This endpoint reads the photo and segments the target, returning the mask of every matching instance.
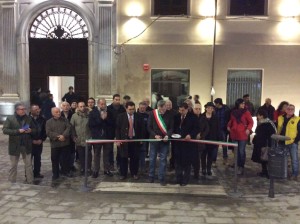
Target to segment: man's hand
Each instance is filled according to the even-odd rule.
[[[19,129],[19,133],[25,133],[25,130],[23,129]]]
[[[250,134],[250,130],[246,129],[246,135],[249,135]]]
[[[116,142],[117,147],[120,147],[122,144],[122,142]]]
[[[161,139],[163,138],[159,135],[155,135],[155,139]]]
[[[185,140],[190,140],[191,138],[191,136],[190,135],[186,135]]]
[[[31,133],[33,131],[29,128],[25,130],[25,133]]]
[[[200,140],[201,138],[201,133],[198,133],[196,137],[196,139]]]
[[[64,136],[63,135],[59,135],[58,138],[58,140],[62,142],[66,140]]]
[[[163,139],[164,142],[167,142],[168,140],[168,136],[166,135]]]
[[[41,145],[42,144],[42,140],[34,140],[31,142],[35,145]]]

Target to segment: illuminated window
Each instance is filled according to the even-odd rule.
[[[233,16],[252,16],[263,16],[267,15],[267,9],[268,1],[266,0],[230,0],[230,9],[229,14]]]
[[[173,108],[176,108],[179,104],[183,102],[189,94],[189,84],[190,70],[186,70],[158,69],[151,69],[151,75],[152,79],[151,80],[152,92],[151,90],[152,96],[152,106],[155,107],[157,102],[156,96],[157,94],[161,95],[165,99],[170,99],[173,104]]]
[[[84,38],[88,38],[88,29],[85,23],[81,17],[75,12],[67,8],[59,7],[54,7],[56,8],[51,8],[45,11],[38,15],[32,24],[30,30],[30,38],[38,38],[59,39],[69,39]]]
[[[189,15],[188,8],[189,0],[153,0],[153,5],[154,5],[153,9],[153,13],[155,16],[160,15]]]
[[[235,105],[235,101],[239,98],[242,98],[243,95],[248,94],[250,95],[251,102],[253,103],[255,109],[262,105],[261,104],[262,81],[262,71],[261,69],[255,70],[246,70],[234,69],[230,69],[229,71],[228,69],[227,84],[227,97],[226,102],[228,106],[232,107]]]

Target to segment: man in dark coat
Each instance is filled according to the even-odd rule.
[[[273,121],[274,119],[274,115],[275,109],[271,104],[271,100],[270,98],[266,98],[265,103],[264,105],[259,108],[259,110],[263,109],[264,110],[267,112],[267,117],[271,120]]]
[[[72,102],[75,101],[77,102],[79,100],[79,96],[74,92],[74,89],[71,85],[69,88],[69,92],[65,94],[62,98],[62,101],[66,101],[67,102],[71,105]]]
[[[176,178],[177,184],[184,186],[188,184],[190,176],[192,159],[193,158],[193,154],[192,150],[194,146],[194,144],[190,142],[185,142],[179,141],[175,143],[175,166]],[[199,131],[199,127],[197,124],[197,119],[196,115],[192,114],[193,113],[188,112],[188,103],[182,103],[179,107],[179,114],[175,115],[174,120],[174,133],[179,134],[181,139],[188,140],[195,139]]]
[[[106,108],[112,113],[112,117],[114,124],[114,129],[115,127],[117,118],[119,114],[126,112],[125,108],[122,104],[121,106],[120,95],[118,94],[114,94],[113,97],[113,103]],[[110,152],[109,156],[110,168],[112,170],[114,170],[114,157],[113,144],[110,144]],[[120,164],[119,150],[120,150],[118,146],[116,159],[117,165],[118,168]],[[115,138],[115,133],[113,133],[113,138]]]
[[[105,98],[100,98],[97,102],[97,106],[89,114],[89,122],[88,122],[91,133],[92,139],[113,139],[114,135],[114,125],[113,116],[110,110],[107,109],[106,102]],[[94,159],[93,157],[94,164],[94,168],[92,177],[97,178],[99,174],[100,166],[101,153],[101,149],[103,149],[103,158],[104,174],[110,177],[114,175],[110,172],[109,161],[110,143],[104,143],[100,144],[93,144],[94,152]]]
[[[41,165],[41,156],[43,149],[43,143],[46,139],[47,137],[45,128],[46,120],[40,115],[40,111],[41,111],[39,106],[32,104],[30,110],[30,115],[36,129],[36,133],[37,134],[33,135],[32,142],[32,155],[34,167],[33,170],[34,178],[42,178],[44,177],[41,173],[40,175]]]
[[[31,184],[33,180],[33,175],[31,162],[32,142],[32,135],[34,135],[36,131],[33,123],[31,118],[26,114],[26,108],[24,103],[15,103],[15,114],[8,116],[6,120],[3,125],[3,133],[9,136],[9,140],[8,151],[10,158],[11,164],[11,168],[9,171],[9,180],[12,184],[16,182],[17,172],[17,168],[19,159],[21,153],[23,160],[25,164],[25,171],[26,183]]]
[[[135,105],[132,101],[128,101],[125,105],[126,113],[121,113],[123,114],[118,115],[116,125],[116,139],[120,140],[135,139],[144,139],[144,123],[143,119],[140,115],[135,112]],[[132,177],[136,180],[138,179],[139,157],[140,149],[142,145],[142,142],[130,142],[126,143],[117,143],[117,146],[120,147],[120,179],[123,180],[127,177],[128,165],[128,158],[130,158],[130,172]]]

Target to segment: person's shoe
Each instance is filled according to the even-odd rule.
[[[38,175],[34,175],[34,178],[40,178],[40,179],[44,178],[44,175],[40,174],[36,174]]]
[[[119,180],[125,180],[126,178],[126,176],[121,176],[120,175]]]
[[[75,176],[73,174],[72,172],[69,172],[64,174],[62,175],[70,178]]]
[[[208,180],[212,180],[213,179],[212,174],[212,172],[208,172],[206,177]]]
[[[111,172],[112,170],[112,172],[116,171],[114,165],[115,164],[111,164],[109,168]]]
[[[160,183],[161,186],[166,186],[167,185],[165,181],[163,180],[161,180]]]
[[[293,176],[292,175],[291,180],[295,181],[299,181],[298,180],[297,176]]]
[[[228,165],[229,163],[228,164],[228,159],[227,158],[223,158],[223,165]]]
[[[244,168],[242,167],[238,167],[237,175],[238,174],[239,175],[243,175],[244,173]]]
[[[216,168],[217,166],[216,162],[213,162],[212,165],[213,168]]]
[[[150,183],[154,183],[154,178],[153,177],[149,177],[148,182]]]
[[[186,183],[181,183],[180,186],[186,186],[188,184]]]
[[[109,171],[104,171],[104,175],[106,175],[110,177],[114,176],[112,175],[114,174]]]
[[[136,180],[140,179],[139,178],[139,176],[137,175],[133,175],[133,179]]]
[[[99,172],[93,172],[92,177],[93,178],[97,178],[99,176]]]

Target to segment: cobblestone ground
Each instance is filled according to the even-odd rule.
[[[217,197],[213,195],[205,197],[197,197],[189,195],[126,193],[82,192],[83,178],[77,174],[75,178],[63,178],[54,185],[51,180],[51,174],[50,149],[48,143],[45,144],[42,161],[42,172],[46,177],[41,180],[36,180],[35,185],[21,184],[24,180],[24,168],[21,160],[19,166],[18,180],[16,184],[10,184],[7,180],[7,175],[9,168],[9,158],[7,154],[7,146],[8,138],[1,133],[0,140],[0,223],[36,223],[41,224],[56,223],[71,224],[82,223],[92,224],[99,223],[103,224],[110,223],[120,224],[127,223],[137,224],[142,223],[148,224],[179,223],[260,223],[264,224],[271,223],[300,223],[300,189],[299,182],[278,179],[275,183],[275,199],[267,197],[269,184],[269,180],[255,176],[260,168],[248,159],[244,177],[238,178],[238,192],[243,195],[239,197]],[[222,159],[218,159],[217,166],[214,170],[214,180],[203,180],[199,182],[193,181],[192,184],[205,184],[212,188],[216,185],[220,185],[224,187],[227,193],[231,193],[233,189],[233,170],[222,164]],[[96,180],[89,178],[88,185],[93,189],[102,181],[111,182],[119,180],[117,174],[112,178],[101,176]],[[169,182],[175,173],[169,171]],[[251,154],[250,146],[247,150],[248,158]],[[145,181],[145,175],[139,182]]]

